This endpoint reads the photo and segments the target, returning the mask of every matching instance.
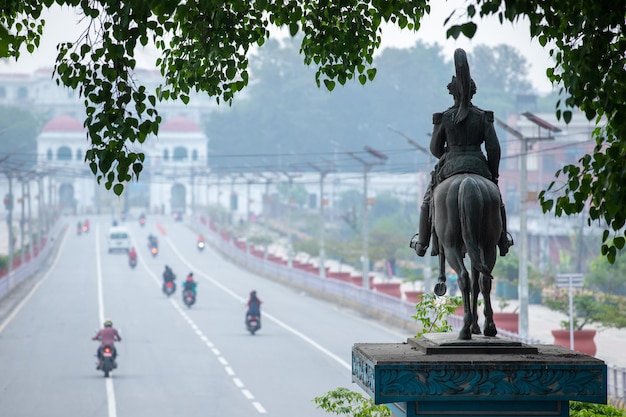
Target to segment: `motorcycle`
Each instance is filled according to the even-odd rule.
[[[137,265],[137,258],[129,258],[129,265],[133,270]]]
[[[176,287],[176,286],[175,282],[171,281],[167,281],[163,283],[162,291],[168,296],[168,297],[175,293]]]
[[[110,373],[113,369],[117,368],[117,364],[115,360],[116,352],[115,347],[111,345],[104,345],[100,350],[99,369],[103,371],[105,378],[110,376]]]
[[[146,218],[142,216],[142,217],[139,218],[139,222],[141,227],[144,227],[146,222]]]
[[[260,316],[251,314],[247,316],[246,321],[246,325],[247,329],[251,334],[252,335],[261,328]]]
[[[197,243],[197,247],[200,252],[202,252],[205,247],[205,242],[203,241],[198,241]]]
[[[150,248],[150,252],[153,257],[156,257],[158,253],[158,248],[157,246],[153,246]]]
[[[195,293],[191,290],[184,290],[182,294],[183,301],[185,305],[189,308],[196,302],[196,297]]]
[[[82,227],[83,226],[79,225],[77,227],[77,235],[80,236],[82,232]]]
[[[84,233],[88,233],[90,228],[90,225],[88,220],[85,220],[85,221],[82,226],[82,230]]]

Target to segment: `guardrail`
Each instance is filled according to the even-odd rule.
[[[39,249],[37,255],[32,258],[27,257],[28,262],[25,262],[18,267],[12,270],[10,274],[3,275],[0,279],[0,300],[9,294],[14,288],[27,279],[35,274],[42,266],[54,248],[55,241],[65,229],[65,225],[61,226],[61,222],[57,222],[50,231],[47,238],[43,243]]]
[[[216,249],[239,265],[262,275],[267,275],[284,279],[301,287],[343,298],[369,309],[374,308],[408,324],[416,324],[412,317],[415,313],[415,305],[384,293],[368,290],[353,284],[330,278],[323,279],[317,274],[295,268],[291,268],[281,263],[255,256],[248,252],[245,245],[235,244],[226,233],[222,233],[212,228],[205,222],[195,222],[194,227],[208,232],[206,235]],[[626,409],[626,368],[611,365],[607,365],[607,391],[609,398],[609,402],[615,406]],[[539,340],[522,336],[516,333],[498,328],[499,335],[513,340],[528,344],[545,344]],[[453,326],[455,331],[459,331],[463,324],[463,317],[454,315],[448,318],[449,324]]]

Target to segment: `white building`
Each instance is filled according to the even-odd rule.
[[[199,126],[190,119],[179,116],[167,120],[161,125],[159,136],[146,141],[146,145],[134,149],[146,154],[145,166],[139,181],[126,184],[126,190],[122,198],[117,198],[112,191],[107,191],[102,184],[98,185],[84,160],[85,152],[90,144],[85,129],[79,120],[70,116],[62,115],[50,120],[44,127],[37,139],[38,171],[47,173],[48,189],[53,192],[60,208],[65,214],[102,212],[128,210],[134,207],[162,212],[184,212],[196,203],[201,204],[205,201],[195,201],[197,193],[193,191],[198,178],[207,172],[207,159],[208,139]]]

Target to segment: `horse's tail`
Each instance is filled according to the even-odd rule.
[[[462,234],[466,249],[473,267],[486,276],[490,276],[491,272],[483,260],[484,258],[481,246],[481,237],[482,233],[481,226],[482,222],[476,219],[483,219],[485,211],[485,202],[478,184],[475,179],[468,177],[463,180],[459,186],[458,199],[459,212]]]

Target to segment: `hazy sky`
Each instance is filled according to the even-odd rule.
[[[482,44],[493,46],[504,43],[514,46],[526,57],[531,66],[530,71],[531,80],[536,89],[543,93],[551,90],[551,86],[545,75],[545,70],[551,64],[548,52],[535,41],[531,42],[527,22],[521,22],[514,25],[507,23],[501,26],[496,18],[478,21],[479,27],[477,33],[471,42],[464,38],[455,41],[446,39],[443,24],[445,19],[456,9],[463,13],[465,0],[449,0],[431,2],[431,14],[422,20],[422,25],[418,32],[402,31],[394,27],[387,27],[383,33],[383,47],[409,47],[418,39],[430,44],[437,43],[443,46],[446,58],[451,60],[454,48],[461,47],[471,52],[473,45]],[[19,62],[0,60],[0,72],[28,73],[43,68],[52,68],[56,55],[56,45],[63,41],[74,41],[80,34],[85,25],[79,22],[80,16],[69,8],[57,8],[45,14],[46,26],[40,47],[32,56],[24,51]],[[137,62],[142,67],[152,67],[156,54],[151,50],[137,52]]]

